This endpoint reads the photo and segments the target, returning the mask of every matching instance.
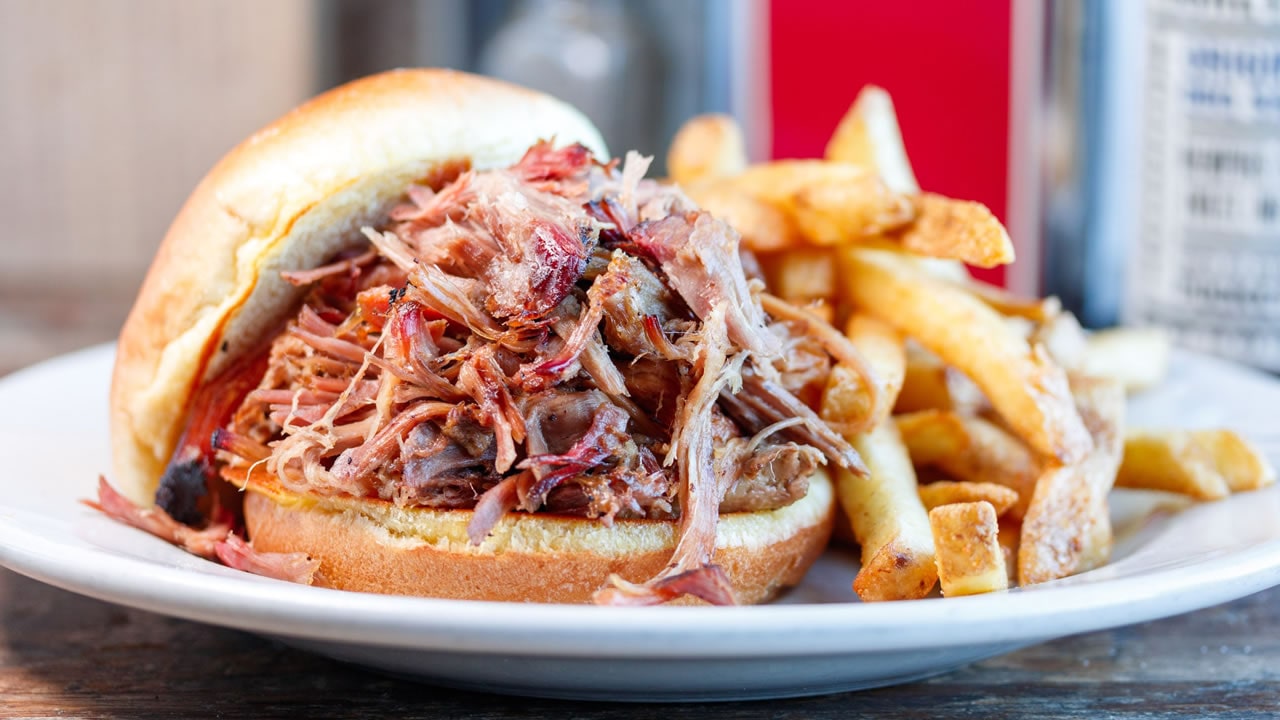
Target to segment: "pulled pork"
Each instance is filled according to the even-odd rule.
[[[303,553],[277,553],[257,551],[234,532],[232,517],[215,506],[210,518],[203,528],[197,529],[176,520],[160,506],[145,508],[136,505],[115,490],[104,477],[99,477],[97,501],[83,501],[87,505],[120,522],[147,532],[183,549],[191,554],[211,560],[216,558],[228,567],[275,579],[302,584],[325,584],[319,572],[319,562]]]
[[[508,511],[585,515],[610,525],[617,518],[679,519],[679,544],[667,569],[642,586],[616,579],[596,596],[604,604],[651,604],[689,593],[716,604],[734,602],[727,578],[712,562],[718,513],[781,508],[805,496],[809,474],[826,461],[861,472],[858,455],[808,406],[840,353],[808,338],[803,323],[762,307],[759,282],[745,273],[735,231],[690,203],[677,189],[642,180],[648,161],[630,153],[623,168],[598,164],[584,147],[538,144],[508,170],[467,171],[440,189],[414,186],[383,229],[364,229],[371,246],[314,270],[284,274],[288,281],[310,287],[301,311],[271,346],[261,383],[248,394],[213,441],[222,461],[240,469],[259,462],[293,492],[378,498],[407,507],[475,509],[468,536],[479,544]]]

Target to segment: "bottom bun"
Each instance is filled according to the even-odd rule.
[[[230,478],[248,489],[244,511],[248,533],[255,549],[267,552],[303,552],[318,560],[325,585],[347,590],[460,599],[554,603],[587,603],[613,573],[633,582],[642,582],[662,571],[675,547],[677,524],[669,521],[617,520],[608,528],[599,520],[509,512],[480,546],[470,545],[465,531],[472,512],[401,508],[383,501],[294,495],[255,473],[252,479]],[[828,543],[833,526],[833,491],[827,475],[820,471],[811,478],[808,495],[792,505],[772,511],[726,514],[720,517],[714,562],[725,570],[741,603],[763,603],[783,588],[797,584]]]

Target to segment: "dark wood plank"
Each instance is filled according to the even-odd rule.
[[[239,632],[200,625],[91,600],[0,570],[0,717],[210,717],[233,718],[381,716],[403,718],[468,717],[497,719],[547,716],[610,719],[654,716],[655,707],[520,699],[455,691],[385,677],[301,652]],[[708,717],[846,718],[856,713],[897,718],[1066,718],[1207,716],[1237,718],[1271,716],[1280,701],[1280,588],[1223,606],[1168,620],[1062,640],[993,659],[926,682],[859,693],[784,701],[664,706],[659,713],[674,720]]]

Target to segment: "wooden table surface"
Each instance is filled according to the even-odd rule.
[[[118,607],[53,588],[0,569],[0,718],[111,717],[327,718],[370,716],[391,718],[448,717],[511,718],[533,717],[618,718],[665,716],[669,718],[844,718],[862,715],[902,718],[1280,717],[1280,588],[1178,618],[1060,640],[983,662],[930,680],[899,687],[814,698],[744,703],[650,706],[529,700],[449,690],[386,677],[295,650],[247,634]],[[0,290],[0,375],[44,356],[112,337],[123,315],[123,303],[105,303],[96,307],[60,302],[57,294],[9,296]]]
[[[739,703],[652,706],[522,699],[444,689],[386,677],[289,648],[248,634],[128,609],[84,598],[0,569],[0,718],[114,717],[329,718],[360,716],[395,718],[479,717],[642,718],[661,714],[668,718],[848,718],[859,714],[898,718],[1012,718],[1199,717],[1254,718],[1280,715],[1280,588],[1183,617],[1061,640],[992,659],[930,680],[898,687],[813,698]]]

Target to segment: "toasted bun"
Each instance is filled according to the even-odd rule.
[[[469,545],[465,531],[472,512],[404,509],[383,501],[293,495],[256,472],[245,501],[245,520],[254,548],[266,552],[303,552],[320,561],[324,584],[349,590],[462,599],[586,604],[612,573],[637,583],[656,575],[667,563],[675,546],[677,523],[668,521],[618,520],[609,528],[597,520],[509,512],[480,546]],[[741,603],[760,603],[774,596],[780,589],[796,584],[829,542],[834,514],[833,490],[825,471],[811,476],[809,492],[802,500],[777,510],[721,515],[717,531],[717,547],[713,561],[725,569]]]
[[[110,399],[115,481],[134,501],[148,503],[184,425],[189,395],[202,379],[212,378],[294,310],[301,292],[279,278],[280,270],[311,268],[362,240],[358,228],[381,221],[409,185],[465,163],[477,168],[510,166],[538,139],[554,138],[557,144],[581,142],[602,157],[608,154],[597,130],[578,111],[551,97],[492,80],[446,70],[400,70],[358,80],[317,97],[249,138],[223,158],[199,184],[168,231],[120,336]]]

